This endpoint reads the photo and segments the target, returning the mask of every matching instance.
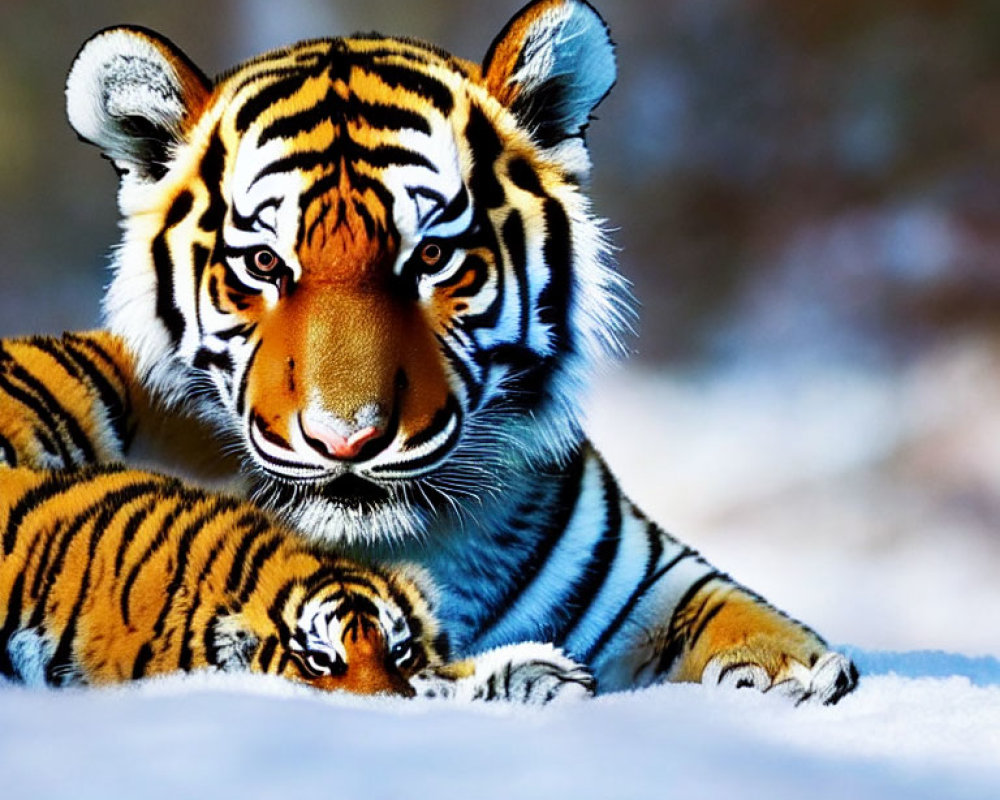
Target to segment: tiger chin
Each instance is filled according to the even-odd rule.
[[[586,671],[551,647],[534,644],[501,648],[475,659],[449,661],[447,641],[433,617],[433,593],[417,569],[364,565],[308,543],[244,500],[193,489],[172,478],[115,465],[99,465],[69,472],[0,467],[0,676],[31,686],[103,686],[180,672],[247,672],[279,676],[323,691],[494,700],[536,704],[590,695],[594,683]]]
[[[242,463],[228,470],[249,496],[309,538],[346,545],[363,558],[418,563],[439,587],[439,622],[460,657],[519,642],[550,641],[592,670],[601,692],[671,680],[776,689],[794,698],[835,702],[858,683],[855,667],[813,632],[737,584],[640,514],[581,431],[580,396],[604,362],[619,355],[632,312],[630,298],[584,188],[591,165],[584,137],[593,112],[616,80],[615,56],[606,24],[589,4],[573,0],[538,0],[517,12],[478,64],[410,39],[374,35],[306,41],[264,54],[209,80],[174,44],[146,29],[121,27],[101,31],[83,46],[66,82],[68,115],[74,129],[112,161],[118,173],[123,233],[104,306],[107,327],[124,354],[119,368],[130,396],[150,398],[129,428],[137,447],[168,418],[183,430],[210,424],[212,438],[175,451],[162,466],[186,475],[204,454],[237,451]]]

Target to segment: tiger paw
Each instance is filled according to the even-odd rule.
[[[848,657],[834,651],[827,651],[816,659],[811,666],[790,657],[783,668],[773,675],[761,664],[741,659],[731,654],[718,655],[707,663],[702,675],[702,684],[732,688],[751,688],[785,697],[796,705],[803,703],[833,705],[856,688],[858,681],[858,670]]]
[[[595,693],[596,683],[587,669],[566,656],[551,644],[523,643],[501,647],[465,660],[426,670],[413,678],[411,682],[418,696],[456,699],[460,701],[504,701],[527,705],[543,705],[587,698]]]

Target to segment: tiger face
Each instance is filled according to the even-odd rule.
[[[578,438],[578,388],[600,358],[615,351],[628,304],[580,185],[590,166],[582,137],[591,112],[615,80],[614,56],[604,22],[585,2],[542,0],[523,9],[497,37],[480,67],[413,40],[374,36],[308,41],[260,56],[210,82],[174,45],[148,30],[118,27],[99,33],[83,47],[66,84],[70,121],[83,138],[100,146],[119,171],[124,234],[105,308],[108,324],[134,350],[142,380],[161,400],[189,403],[240,445],[259,501],[302,527],[350,540],[424,535],[440,520],[503,490],[506,478],[531,463],[554,463]]]
[[[281,609],[249,604],[227,632],[230,618],[221,616],[214,628],[216,656],[220,664],[243,668],[242,659],[262,671],[275,670],[281,675],[327,691],[344,691],[363,694],[387,693],[411,696],[415,693],[409,681],[421,670],[442,660],[435,637],[437,631],[422,595],[408,582],[390,578],[373,592],[360,585],[350,585],[335,577],[292,586]],[[273,624],[272,615],[278,614],[288,633],[284,657],[260,635],[239,635],[247,631],[266,630]],[[241,647],[247,651],[245,657],[238,654]],[[379,581],[374,575],[368,581]]]

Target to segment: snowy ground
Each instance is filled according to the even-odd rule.
[[[863,673],[860,689],[833,708],[793,708],[755,693],[718,693],[696,686],[670,686],[539,711],[321,696],[271,681],[212,677],[176,678],[125,690],[64,692],[0,688],[0,798],[269,798],[309,794],[339,798],[660,798],[689,793],[697,797],[845,798],[1000,798],[1000,543],[993,512],[1000,490],[1000,399],[1000,378],[991,347],[966,341],[890,375],[846,369],[754,375],[725,373],[680,379],[633,370],[605,378],[593,404],[592,425],[597,442],[638,503],[721,566],[836,642],[849,643]]]
[[[267,680],[208,678],[172,679],[125,691],[35,691],[7,688],[0,703],[0,766],[4,798],[199,798],[213,796],[252,798],[312,796],[372,800],[408,797],[477,798],[661,798],[690,793],[695,797],[839,798],[995,798],[1000,796],[1000,662],[923,654],[901,659],[859,654],[859,662],[870,670],[858,692],[833,708],[795,708],[751,692],[721,693],[694,686],[664,687],[537,711],[315,695]],[[914,677],[937,671],[969,674],[975,677]],[[903,676],[885,672],[902,666]]]

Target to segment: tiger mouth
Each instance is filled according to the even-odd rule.
[[[385,487],[352,473],[346,473],[341,476],[325,483],[320,491],[321,495],[329,501],[344,507],[364,509],[384,505],[392,500],[392,495]]]

